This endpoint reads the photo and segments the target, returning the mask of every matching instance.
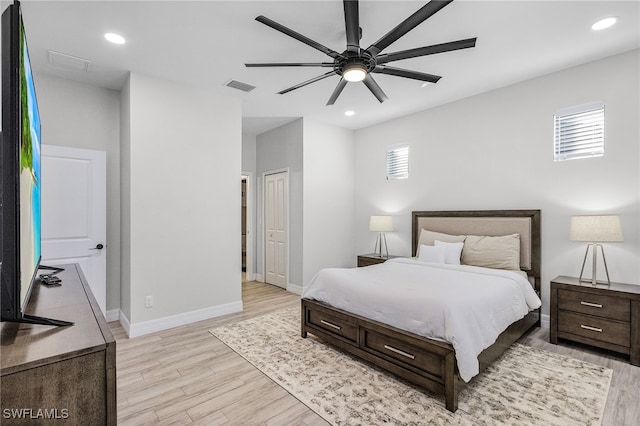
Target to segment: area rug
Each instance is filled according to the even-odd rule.
[[[475,378],[459,395],[459,407],[455,414],[445,410],[443,397],[430,394],[367,363],[356,359],[337,349],[319,342],[312,335],[304,340],[300,335],[300,314],[298,309],[287,309],[211,330],[210,332],[303,403],[333,425],[600,425],[612,374],[610,369],[523,345],[517,343],[483,373]]]

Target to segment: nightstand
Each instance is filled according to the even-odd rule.
[[[582,283],[575,277],[558,276],[550,282],[550,342],[557,345],[558,339],[564,339],[614,351],[629,355],[631,364],[640,366],[640,286],[636,285],[617,283],[593,285],[589,283]]]
[[[380,257],[372,253],[370,254],[357,255],[357,266],[360,267],[368,266],[383,263],[390,259],[401,257],[402,256],[396,256],[390,255],[387,257]]]

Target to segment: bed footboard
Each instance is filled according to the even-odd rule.
[[[452,412],[456,411],[458,403],[458,393],[461,381],[458,377],[454,350],[451,345],[429,339],[338,309],[317,301],[302,299],[301,334],[304,339],[310,332],[324,341],[437,394],[444,395],[446,408]]]
[[[320,339],[409,381],[436,394],[444,396],[446,409],[455,413],[458,406],[458,394],[466,384],[459,376],[453,347],[449,344],[427,338],[335,308],[324,303],[302,298],[301,303],[301,337],[306,338],[308,333],[312,333]],[[533,311],[509,327],[501,334],[493,345],[483,351],[478,357],[481,372],[511,346],[516,341],[539,323],[540,309]]]

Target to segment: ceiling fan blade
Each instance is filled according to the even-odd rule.
[[[299,33],[280,24],[264,16],[261,15],[257,17],[256,16],[255,20],[264,24],[293,38],[318,50],[334,58],[341,57],[339,53]]]
[[[401,77],[413,79],[435,83],[442,77],[440,76],[434,75],[420,72],[403,69],[398,68],[379,65],[371,72]]]
[[[333,92],[326,105],[326,106],[333,105],[336,101],[339,95],[340,95],[347,83],[347,79],[342,78],[341,79],[336,87]]]
[[[476,42],[476,38],[470,38],[451,42],[428,46],[400,51],[387,54],[381,54],[376,57],[376,62],[379,64],[405,59],[424,56],[441,53],[463,49],[475,47]]]
[[[381,103],[388,99],[386,95],[370,74],[367,74],[363,82],[369,89],[379,101]]]
[[[402,22],[376,42],[366,49],[374,58],[380,52],[403,36],[421,23],[453,1],[454,0],[447,0],[443,1],[437,0],[432,0],[409,17]]]
[[[344,8],[345,22],[347,45],[347,50],[351,52],[359,53],[360,47],[359,42],[360,38],[359,15],[359,6],[358,0],[344,0]]]
[[[318,81],[333,75],[335,75],[335,71],[329,71],[329,72],[306,81],[291,87],[278,92],[278,94],[284,94],[302,87]]]
[[[244,65],[247,67],[333,67],[335,63],[322,62],[324,63],[248,63]]]

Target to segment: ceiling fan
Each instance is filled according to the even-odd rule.
[[[363,82],[366,86],[381,103],[388,98],[371,75],[377,73],[435,83],[441,78],[440,76],[399,68],[391,67],[385,64],[395,61],[474,47],[477,39],[472,38],[389,53],[381,54],[383,50],[454,0],[432,0],[367,48],[363,50],[359,43],[363,32],[359,25],[359,2],[355,0],[343,0],[344,8],[347,48],[341,54],[303,35],[264,16],[258,16],[256,20],[270,27],[318,50],[333,58],[333,62],[305,63],[247,63],[245,67],[318,67],[331,68],[331,71],[278,92],[284,94],[334,75],[342,77],[326,105],[333,105],[348,82]]]

